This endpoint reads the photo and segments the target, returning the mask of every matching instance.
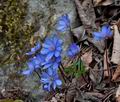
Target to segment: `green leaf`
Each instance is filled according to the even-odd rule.
[[[86,71],[85,72],[85,67],[82,62],[82,61],[79,60],[79,61],[74,62],[72,65],[66,68],[65,67],[65,72],[70,75],[77,78],[81,76],[82,75],[84,75]]]

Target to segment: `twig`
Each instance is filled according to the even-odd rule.
[[[108,73],[109,79],[110,84],[111,82],[111,73],[108,63],[108,59],[107,46],[107,39],[105,39],[105,45],[106,49],[105,47],[106,51],[105,49],[106,53],[106,61]]]
[[[70,82],[70,81],[65,72],[64,71],[65,68],[64,67],[61,62],[61,66],[60,69],[62,72],[62,73],[66,79]]]
[[[65,75],[62,69],[61,68],[60,66],[59,68],[60,72],[63,79],[66,84],[66,82]]]

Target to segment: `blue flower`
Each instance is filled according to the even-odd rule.
[[[70,20],[68,15],[66,14],[62,15],[62,16],[58,18],[56,26],[56,30],[60,32],[63,32],[69,29],[70,27]]]
[[[41,47],[40,43],[38,41],[35,46],[36,47],[31,48],[31,51],[27,53],[26,54],[26,55],[30,55],[35,54],[35,52],[39,50]]]
[[[96,40],[100,40],[104,39],[108,37],[111,37],[112,36],[112,32],[109,25],[106,25],[102,26],[102,28],[100,32],[93,32],[94,39]]]
[[[23,71],[22,74],[25,75],[31,75],[34,70],[34,65],[32,61],[28,62],[27,63],[28,69]]]
[[[45,70],[47,68],[53,68],[54,70],[58,69],[59,65],[61,61],[61,57],[60,56],[58,57],[54,57],[54,55],[51,59],[51,60],[43,62],[42,65],[44,65]]]
[[[31,75],[33,71],[42,67],[41,63],[42,64],[45,60],[45,57],[43,55],[39,54],[36,55],[36,56],[30,59],[27,63],[28,69],[23,71],[22,74],[25,75]]]
[[[46,55],[46,61],[49,61],[53,56],[57,57],[61,55],[62,47],[62,40],[61,40],[56,36],[51,36],[53,37],[48,37],[46,38],[44,43],[43,46],[42,51],[41,49],[41,54]]]
[[[62,84],[62,82],[59,78],[57,71],[52,69],[53,68],[50,68],[46,71],[48,72],[43,72],[41,76],[41,81],[43,84],[43,89],[50,91],[50,90],[54,89],[55,91],[56,87],[60,87]]]
[[[74,43],[72,43],[69,47],[67,51],[67,52],[68,57],[73,57],[78,53],[80,52],[80,47]]]

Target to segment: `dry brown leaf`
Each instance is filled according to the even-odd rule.
[[[109,5],[113,3],[113,0],[95,0],[93,1],[95,6],[102,5],[107,6],[105,5]]]
[[[120,35],[117,25],[115,25],[113,26],[114,30],[114,41],[113,48],[111,61],[116,64],[119,64],[120,62]]]
[[[93,60],[92,55],[92,50],[89,51],[84,54],[83,54],[81,58],[83,62],[89,66],[89,65],[92,61]]]
[[[115,81],[120,75],[120,66],[119,64],[116,70],[113,75],[112,80],[113,81]]]

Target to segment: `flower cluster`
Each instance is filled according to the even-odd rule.
[[[64,15],[63,15],[60,17],[59,18],[56,25],[56,30],[59,32],[64,32],[70,28],[70,20],[68,15],[66,14]]]
[[[46,55],[45,60],[45,61],[41,64],[45,66],[42,68],[47,69],[47,72],[43,72],[41,77],[41,81],[43,84],[43,88],[49,91],[52,89],[56,89],[55,88],[60,86],[62,83],[62,82],[59,78],[57,72],[59,65],[61,61],[62,44],[62,40],[60,39],[55,35],[54,35],[50,37],[48,37],[46,38],[44,43],[42,47],[43,47],[41,50],[41,55],[42,53],[45,57]]]
[[[69,47],[67,51],[68,58],[69,56],[70,58],[73,57],[80,52],[80,47],[74,43],[72,43]]]
[[[41,79],[40,81],[42,84],[44,89],[48,91],[55,90],[58,86],[58,88],[62,85],[62,81],[60,79],[58,75],[58,72],[61,61],[62,46],[63,44],[62,40],[58,37],[56,33],[52,35],[45,38],[45,40],[42,45],[38,42],[36,43],[35,47],[31,48],[30,52],[26,53],[26,55],[31,57],[27,63],[28,69],[23,71],[22,74],[27,76],[30,75],[35,71],[41,70],[40,73],[42,75],[39,75]],[[56,29],[57,31],[62,32],[66,31],[70,26],[70,21],[68,15],[63,15],[58,19]],[[74,57],[80,50],[79,46],[74,43],[72,44],[71,44],[67,51],[67,56],[70,57]]]
[[[96,40],[100,40],[104,39],[108,37],[111,37],[112,36],[112,32],[109,25],[106,25],[102,26],[102,28],[100,32],[93,32],[94,39]]]

